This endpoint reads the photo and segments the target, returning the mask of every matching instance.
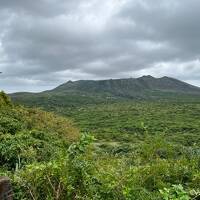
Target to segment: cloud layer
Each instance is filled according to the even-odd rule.
[[[42,0],[34,1],[30,0],[6,1],[0,0],[0,71],[4,71],[0,78],[0,84],[1,88],[9,92],[18,91],[37,91],[51,88],[69,80],[86,79],[99,79],[114,78],[135,77],[146,74],[150,74],[156,76],[172,76],[200,86],[200,26],[198,25],[200,1],[196,0],[111,0],[76,0],[70,1],[62,0],[58,1],[54,0]]]

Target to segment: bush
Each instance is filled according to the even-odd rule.
[[[54,156],[63,150],[64,145],[66,145],[64,141],[63,141],[59,138],[55,136],[51,136],[47,133],[42,132],[38,131],[34,130],[36,131],[18,132],[18,133],[14,135],[6,134],[1,134],[0,137],[1,141],[0,146],[0,162],[1,166],[5,166],[9,169],[15,169],[17,165],[18,166],[23,166],[27,164],[29,164],[36,161],[40,162],[44,161],[48,161]]]
[[[92,175],[92,170],[89,163],[84,158],[85,152],[86,154],[87,147],[93,139],[93,138],[89,136],[83,135],[80,140],[80,142],[72,144],[66,153],[60,154],[58,158],[43,164],[39,163],[34,163],[21,170],[17,172],[14,178],[14,184],[17,184],[21,192],[22,190],[24,195],[19,198],[28,199],[58,199],[91,199],[95,199],[95,196],[91,188],[93,184],[95,185],[96,180]]]
[[[15,134],[16,132],[21,130],[22,128],[22,123],[19,121],[15,119],[8,117],[0,116],[0,132],[5,133]]]
[[[160,190],[161,195],[163,199],[164,200],[189,200],[190,198],[189,194],[185,191],[182,185],[174,185],[170,188],[165,188],[162,190]]]

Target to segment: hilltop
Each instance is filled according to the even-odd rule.
[[[48,107],[49,110],[52,107],[63,106],[61,107],[70,106],[75,106],[92,104],[96,104],[104,102],[117,102],[123,100],[178,100],[200,98],[200,88],[181,81],[173,78],[169,77],[156,78],[151,76],[143,76],[139,78],[118,79],[100,80],[89,80],[69,81],[59,86],[52,90],[46,91],[39,93],[18,93],[10,94],[10,96],[14,102],[24,104],[29,106],[33,106]]]

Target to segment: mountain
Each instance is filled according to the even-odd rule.
[[[167,77],[157,78],[150,76],[143,76],[139,78],[120,79],[98,80],[89,80],[69,81],[59,86],[52,90],[46,91],[39,93],[15,93],[10,95],[14,102],[30,105],[43,106],[44,104],[47,106],[56,105],[60,106],[86,104],[90,104],[102,102],[106,101],[131,100],[144,100],[177,99],[200,98],[200,88],[181,81],[173,78]]]
[[[157,78],[155,78],[151,76],[144,76],[139,78],[119,79],[101,80],[97,81],[91,80],[86,80],[76,81],[74,82],[70,81],[64,84],[59,86],[51,91],[49,92],[60,93],[69,93],[74,92],[78,93],[101,94],[108,94],[112,96],[128,97],[135,97],[140,96],[146,92],[151,91],[175,92],[182,93],[189,93],[193,94],[196,93],[200,93],[200,88],[196,87],[175,79],[167,77]]]

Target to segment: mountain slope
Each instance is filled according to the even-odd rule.
[[[100,80],[91,80],[69,81],[66,83],[59,86],[52,90],[39,93],[16,93],[10,95],[14,101],[28,105],[32,105],[41,106],[45,105],[51,107],[52,105],[57,106],[63,106],[72,105],[76,106],[82,104],[93,104],[107,101],[116,101],[125,99],[146,100],[172,99],[191,98],[200,98],[200,88],[193,86],[189,84],[170,77],[155,78],[151,76],[144,76],[139,78],[120,79]]]
[[[83,80],[74,82],[70,81],[58,87],[51,91],[56,93],[63,92],[72,92],[87,93],[91,93],[89,94],[95,93],[99,94],[100,93],[111,94],[116,96],[124,95],[122,96],[127,97],[131,96],[133,97],[141,94],[147,91],[154,91],[159,90],[165,92],[191,93],[200,93],[200,88],[196,87],[175,79],[167,77],[157,78],[155,78],[151,76],[144,76],[136,79],[132,78],[128,79],[115,79],[95,81],[90,80],[86,81]]]

